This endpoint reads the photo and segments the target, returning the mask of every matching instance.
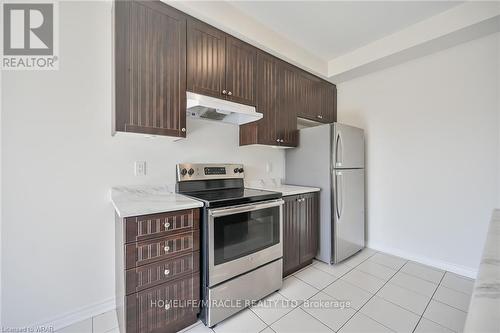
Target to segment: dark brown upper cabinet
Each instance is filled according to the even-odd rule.
[[[227,99],[236,102],[254,106],[256,98],[256,78],[257,56],[257,50],[256,48],[230,36],[226,36],[226,79]]]
[[[296,119],[297,85],[297,77],[296,73],[290,65],[264,52],[257,53],[257,83],[256,94],[257,100],[256,107],[257,111],[263,114],[263,118],[258,121],[240,126],[240,145],[258,144],[291,147],[296,147],[298,143],[298,135]]]
[[[275,145],[279,144],[278,135],[278,131],[276,123],[281,102],[279,85],[280,75],[280,63],[278,59],[270,55],[258,52],[257,61],[257,72],[256,109],[263,114],[263,118],[259,121],[246,124],[240,126],[240,145],[254,144]]]
[[[185,137],[186,133],[186,92],[186,15],[158,1],[115,1],[115,10],[115,131],[130,132],[179,137]]]
[[[336,86],[310,74],[288,63],[274,57],[264,52],[259,51],[257,55],[257,68],[256,109],[263,114],[263,118],[256,122],[240,126],[240,145],[260,144],[287,147],[297,147],[299,143],[299,133],[297,127],[297,117],[299,117],[324,123],[333,123],[336,119]]]
[[[223,32],[195,19],[189,19],[187,25],[187,90],[193,92],[255,106],[255,100],[257,49]]]
[[[298,146],[297,116],[330,124],[336,120],[336,89],[334,85],[285,62],[159,1],[115,1],[115,51],[115,111],[114,130],[121,132],[130,132],[178,137],[186,137],[186,91],[192,92],[254,106],[263,114],[263,120],[240,126],[240,145],[259,144],[289,147]]]
[[[303,103],[299,105],[297,115],[299,117],[323,123],[333,123],[336,119],[336,86],[306,72],[301,71],[300,86],[300,93]]]
[[[280,79],[280,92],[281,104],[279,108],[277,123],[278,131],[278,136],[281,146],[294,147],[298,146],[297,114],[299,104],[301,104],[299,92],[299,76],[295,68],[284,62],[281,62]]]
[[[225,35],[224,33],[201,22],[189,19],[187,25],[187,90],[196,93],[221,98],[222,92],[225,88]]]

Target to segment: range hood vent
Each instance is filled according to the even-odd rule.
[[[187,116],[200,119],[224,122],[239,125],[259,120],[264,116],[256,111],[255,107],[228,101],[203,95],[187,92]]]

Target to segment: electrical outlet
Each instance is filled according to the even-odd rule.
[[[147,172],[146,165],[146,161],[136,161],[134,165],[135,175],[136,176],[145,176]]]

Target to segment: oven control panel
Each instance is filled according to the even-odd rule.
[[[207,175],[226,175],[226,167],[205,167],[204,170],[204,174]]]
[[[214,179],[225,179],[244,178],[244,169],[242,164],[199,164],[183,163],[176,166],[177,181],[207,180]]]

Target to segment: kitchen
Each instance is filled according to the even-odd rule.
[[[62,332],[135,331],[219,331],[358,331],[362,330],[407,331],[462,330],[467,316],[474,317],[469,307],[475,277],[481,275],[480,261],[493,208],[498,207],[498,50],[497,24],[491,29],[495,11],[489,7],[477,12],[489,12],[483,32],[451,45],[441,40],[440,52],[419,54],[382,69],[372,69],[353,78],[326,79],[315,57],[307,58],[284,39],[277,42],[276,32],[261,25],[248,26],[248,17],[258,12],[262,21],[276,4],[233,3],[222,11],[223,2],[199,3],[119,2],[123,11],[109,3],[60,2],[60,66],[58,71],[2,72],[2,326],[49,325]],[[259,224],[275,248],[268,262],[282,261],[283,267],[248,280],[238,279],[269,265],[246,262],[232,276],[210,284],[217,266],[209,263],[209,211],[221,208],[217,199],[200,198],[212,185],[243,205],[255,198],[243,188],[269,192],[266,201],[277,201],[279,207],[260,221],[272,220],[274,224]],[[185,308],[179,321],[153,315],[136,300],[158,286],[191,285],[189,299],[202,300],[224,281],[245,281],[228,296],[256,300],[299,301],[300,305],[267,311],[259,306],[231,311],[211,322],[204,306],[190,313]],[[330,173],[340,147],[349,147],[349,140],[339,140],[334,127],[362,128],[363,164],[354,163],[353,169],[365,169],[367,173],[357,180],[362,192],[342,197],[328,192],[350,184],[343,169]],[[351,202],[357,205],[354,211],[367,213],[360,230],[356,228],[357,246],[337,261],[334,257],[337,232],[323,229],[327,220],[349,210]],[[161,261],[187,270],[178,277],[142,287],[137,279],[157,271]],[[413,20],[446,18],[448,11],[470,10],[468,3],[447,7],[436,4]],[[152,236],[152,229],[119,230],[141,225],[140,217],[159,213],[160,233]],[[307,308],[304,303],[312,301],[351,300],[352,307],[335,309]],[[132,264],[126,255],[138,244],[154,243],[167,256],[147,257],[146,250],[136,250]],[[307,133],[321,132],[322,144],[307,143]],[[302,2],[279,8],[291,16]],[[198,67],[209,54],[214,68]],[[22,99],[17,88],[22,85],[31,97]],[[209,110],[237,110],[243,117]],[[345,159],[360,150],[343,148]],[[478,168],[485,169],[470,179],[464,176]],[[29,305],[15,300],[40,297]],[[244,11],[246,16],[229,15],[224,21],[219,16]],[[157,41],[174,41],[174,49]],[[157,313],[174,313],[164,305]],[[243,123],[244,116],[263,118]],[[89,17],[95,25],[83,30]],[[202,119],[213,116],[235,121]],[[178,272],[165,266],[160,273]],[[473,139],[460,133],[480,133]],[[314,3],[316,8],[338,4]],[[306,157],[293,157],[305,148]],[[14,130],[24,125],[28,134]],[[477,116],[465,116],[472,107]],[[138,271],[156,266],[145,275]],[[50,300],[41,297],[52,289]],[[236,289],[254,296],[234,294]],[[180,245],[179,253],[167,253]],[[126,291],[114,293],[121,284]],[[385,317],[391,311],[402,315]],[[26,243],[37,249],[21,248]],[[188,238],[174,241],[181,234]]]

